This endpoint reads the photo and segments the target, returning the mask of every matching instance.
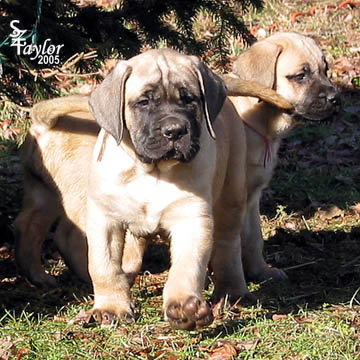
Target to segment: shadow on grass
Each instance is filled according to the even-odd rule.
[[[322,231],[316,232],[308,231],[292,232],[278,229],[277,234],[265,242],[265,251],[268,262],[275,266],[285,269],[289,277],[289,282],[275,284],[271,281],[263,283],[255,293],[263,307],[271,312],[282,313],[297,312],[300,307],[310,310],[322,308],[323,304],[345,304],[350,302],[360,285],[360,227],[354,227],[351,232],[335,231]],[[15,279],[11,281],[2,281],[0,289],[0,296],[2,300],[0,312],[9,311],[21,312],[24,308],[29,312],[45,314],[54,314],[63,306],[78,301],[91,293],[91,287],[76,281],[69,271],[63,272],[59,279],[59,287],[54,289],[38,289],[31,286],[24,280],[16,276],[16,268],[12,258],[0,259],[0,279]],[[144,260],[143,271],[149,271],[155,273],[163,271],[169,266],[168,253],[168,248],[165,244],[150,245]],[[149,297],[161,295],[157,290],[157,294],[147,293]],[[353,300],[360,302],[360,293]],[[239,326],[240,322],[235,322],[234,326]]]
[[[289,277],[289,282],[277,284],[270,282],[264,283],[256,294],[265,308],[279,312],[286,313],[296,311],[300,308],[313,309],[319,309],[325,304],[345,304],[349,303],[360,286],[360,227],[354,227],[351,232],[337,231],[321,231],[315,232],[309,231],[291,232],[279,229],[276,235],[265,242],[265,249],[267,254],[268,262],[278,267],[285,269]],[[360,302],[360,293],[353,299]]]
[[[270,263],[275,266],[285,269],[289,277],[289,281],[281,283],[276,283],[269,281],[260,285],[260,289],[254,292],[267,318],[271,319],[274,314],[296,314],[301,309],[307,311],[321,310],[329,305],[360,305],[360,227],[354,227],[351,232],[335,231],[325,231],[313,232],[309,231],[289,232],[279,228],[276,235],[265,242],[265,252]],[[242,312],[248,312],[245,308],[237,307],[233,312],[232,320],[227,318],[214,328],[205,329],[202,333],[203,338],[212,339],[225,335],[230,336],[237,333],[251,322],[242,316]]]
[[[14,261],[10,258],[6,260],[0,259],[0,297],[1,301],[0,310],[0,317],[7,312],[13,313],[15,316],[19,316],[24,311],[31,313],[45,315],[52,315],[57,314],[62,307],[70,304],[81,303],[92,291],[90,286],[79,281],[71,274],[69,270],[65,270],[62,275],[58,277],[59,286],[55,288],[37,288],[31,285],[22,277],[16,275]]]

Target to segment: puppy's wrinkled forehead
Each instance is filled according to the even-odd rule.
[[[182,55],[175,51],[168,49],[158,49],[156,50],[150,50],[135,57],[129,60],[129,64],[132,68],[131,76],[129,77],[127,85],[127,97],[136,97],[149,90],[156,91],[163,96],[168,96],[176,90],[182,87],[186,88],[194,94],[199,94],[200,90],[198,84],[197,76],[195,71],[198,61],[196,57]]]
[[[308,64],[311,68],[315,69],[319,66],[321,68],[325,66],[324,55],[320,48],[317,44],[315,40],[309,37],[294,33],[284,33],[281,40],[283,46],[285,47],[286,51],[283,51],[279,61],[284,64],[283,68],[295,67],[297,65],[301,67],[303,65]],[[272,37],[273,41],[277,41],[276,35]]]

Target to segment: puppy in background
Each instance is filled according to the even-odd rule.
[[[66,264],[83,282],[91,282],[88,270],[88,249],[85,231],[86,193],[91,155],[99,132],[101,128],[95,121],[88,105],[89,97],[77,95],[57,98],[40,102],[34,106],[30,114],[32,125],[20,152],[24,173],[24,194],[22,208],[14,223],[15,235],[15,257],[21,272],[33,284],[39,286],[57,286],[56,278],[46,272],[42,265],[41,258],[41,247],[50,228],[58,221],[55,232],[54,239],[55,244]],[[135,239],[128,233],[126,239],[129,251],[124,254],[124,269],[131,284],[141,267],[143,253],[145,249],[145,239]]]
[[[259,204],[262,190],[270,181],[277,162],[277,155],[282,137],[290,131],[296,124],[309,121],[318,122],[331,118],[340,109],[340,98],[337,89],[327,76],[328,64],[320,48],[312,38],[295,33],[278,33],[254,44],[236,60],[229,78],[239,78],[254,81],[271,88],[293,105],[294,109],[291,113],[249,97],[230,97],[238,112],[245,122],[247,145],[247,186],[248,196],[245,223],[241,231],[243,264],[247,280],[261,281],[271,278],[275,280],[286,279],[286,274],[281,270],[267,265],[263,256],[263,241],[260,222]]]
[[[88,249],[85,234],[85,217],[87,177],[89,164],[91,157],[91,150],[95,143],[100,128],[91,115],[87,96],[70,96],[40,102],[33,107],[30,115],[32,124],[25,141],[21,148],[20,155],[24,173],[24,194],[22,208],[14,223],[15,247],[15,257],[22,274],[26,276],[29,281],[38,286],[56,286],[56,279],[44,270],[41,261],[41,248],[47,233],[56,220],[59,220],[54,239],[55,243],[66,263],[82,280],[89,282],[87,254]]]

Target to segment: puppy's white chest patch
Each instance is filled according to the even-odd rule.
[[[161,223],[162,217],[169,205],[178,200],[184,197],[184,191],[180,189],[177,185],[161,177],[156,171],[147,173],[130,161],[123,156],[121,158],[121,164],[115,164],[105,154],[101,162],[96,163],[95,170],[97,174],[96,178],[96,182],[91,188],[97,188],[95,196],[97,202],[102,208],[110,219],[118,223],[122,223],[126,227],[133,233],[140,236],[157,233],[161,228]]]
[[[175,185],[150,175],[137,175],[130,183],[115,186],[113,190],[118,192],[116,204],[117,203],[118,220],[124,221],[126,225],[132,233],[140,235],[151,234],[157,233],[161,227],[161,219],[167,207],[181,196],[179,189]]]

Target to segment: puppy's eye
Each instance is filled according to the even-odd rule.
[[[299,73],[292,75],[288,75],[287,77],[290,81],[301,82],[306,79],[309,74],[309,69],[305,67]]]
[[[292,79],[296,81],[300,81],[304,79],[306,75],[305,72],[300,72],[302,73],[297,74],[292,77]]]
[[[147,99],[142,99],[138,101],[137,101],[136,105],[143,107],[147,106],[149,104],[149,100]]]
[[[302,68],[299,72],[293,75],[289,75],[287,76],[288,80],[297,82],[299,83],[310,78],[311,76],[311,70],[309,65],[307,64],[302,67]]]
[[[187,105],[193,103],[195,101],[195,97],[190,95],[184,95],[186,96],[182,96],[181,99],[183,102],[183,103]]]
[[[191,93],[185,88],[180,88],[179,93],[181,102],[186,105],[188,105],[192,103],[197,100],[196,99],[195,96]]]

